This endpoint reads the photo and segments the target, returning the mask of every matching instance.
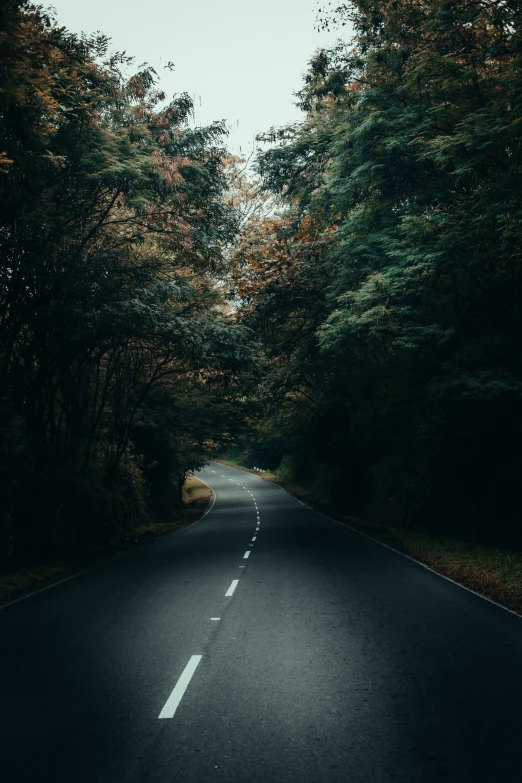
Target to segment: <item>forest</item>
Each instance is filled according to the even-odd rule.
[[[285,480],[320,489],[333,503],[348,506],[354,515],[516,549],[522,546],[519,505],[522,422],[522,45],[520,0],[360,0],[319,9],[318,26],[338,28],[338,45],[314,53],[296,97],[303,114],[300,123],[266,130],[254,169],[228,152],[224,123],[193,127],[191,98],[184,92],[168,99],[155,70],[113,50],[106,36],[78,37],[39,7],[20,0],[5,0],[0,17],[0,566],[33,556],[85,548],[176,507],[186,475],[219,455],[272,470]]]

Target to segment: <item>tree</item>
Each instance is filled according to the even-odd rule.
[[[238,226],[238,215],[225,199],[223,124],[200,128],[190,127],[191,99],[183,93],[169,102],[158,88],[156,72],[147,66],[132,74],[132,60],[121,53],[110,55],[107,37],[77,38],[33,4],[10,2],[2,8],[0,43],[0,204],[0,347],[1,409],[6,445],[0,456],[3,484],[1,538],[10,552],[27,553],[47,547],[77,545],[92,535],[93,526],[87,516],[74,526],[67,519],[74,516],[63,485],[76,482],[87,496],[91,491],[114,499],[136,495],[135,509],[142,509],[140,460],[131,443],[137,417],[153,394],[165,387],[172,393],[171,378],[176,377],[178,392],[186,382],[187,395],[195,379],[219,377],[223,387],[251,358],[246,333],[220,314],[220,295],[214,280]],[[107,529],[132,524],[136,517],[125,500],[117,513],[97,507]],[[197,449],[184,458],[185,469],[202,461]],[[184,424],[190,440],[190,423]]]
[[[292,217],[291,242],[312,223],[322,255],[306,254],[299,257],[300,276],[317,273],[323,285],[324,305],[312,336],[307,332],[302,343],[325,382],[314,415],[304,431],[291,413],[299,437],[288,444],[289,454],[305,471],[326,474],[352,477],[352,494],[359,490],[359,507],[376,516],[410,524],[458,527],[474,535],[519,540],[516,497],[520,458],[522,368],[517,347],[521,329],[520,275],[521,71],[520,2],[382,2],[378,0],[339,7],[333,14],[339,23],[350,21],[355,32],[351,45],[343,43],[314,57],[299,97],[306,117],[302,124],[280,131],[279,144],[259,157],[259,170],[268,189],[282,196]],[[280,304],[293,295],[293,281],[280,280],[270,294]],[[278,352],[278,340],[261,328],[269,349]],[[502,532],[491,530],[490,519],[503,517]],[[265,297],[255,308],[260,315],[268,301]]]

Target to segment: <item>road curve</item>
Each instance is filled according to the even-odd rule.
[[[519,618],[335,522],[315,513],[279,488],[254,475],[212,463],[199,474],[216,491],[215,505],[198,524],[0,610],[0,779],[5,783],[168,783],[483,783],[519,783],[522,776],[522,625]]]

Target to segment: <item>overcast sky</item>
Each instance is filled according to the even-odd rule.
[[[230,129],[227,145],[236,154],[250,151],[256,133],[300,119],[301,113],[294,105],[294,92],[299,89],[307,63],[317,48],[326,47],[336,40],[338,32],[317,32],[316,0],[213,0],[84,0],[53,0],[58,22],[74,32],[94,32],[99,30],[112,38],[113,48],[135,56],[137,64],[147,62],[161,73],[161,85],[169,97],[174,93],[187,92],[195,98],[196,122],[201,125],[225,118]],[[163,68],[170,60],[176,65],[173,74]]]

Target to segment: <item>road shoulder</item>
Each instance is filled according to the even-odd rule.
[[[45,561],[18,566],[0,574],[0,609],[9,604],[72,578],[124,555],[136,547],[151,544],[160,537],[178,531],[198,522],[202,518],[214,492],[205,482],[194,476],[189,476],[183,488],[183,506],[170,520],[162,522],[152,522],[129,531],[123,536],[107,542],[100,546],[68,558],[64,557],[53,561]]]
[[[279,481],[276,473],[256,471],[229,461],[214,460],[225,465],[249,472],[279,486],[313,509],[405,555],[458,584],[522,616],[522,553],[461,540],[447,538],[420,531],[405,530],[401,528],[360,519],[330,505],[309,489],[298,485]]]

